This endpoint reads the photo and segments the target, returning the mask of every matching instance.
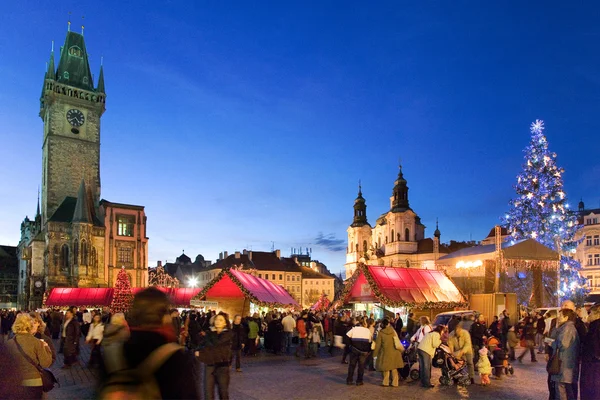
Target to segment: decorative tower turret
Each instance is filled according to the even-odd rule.
[[[346,262],[346,278],[350,277],[356,268],[358,262],[365,262],[368,257],[368,253],[371,248],[371,227],[368,222],[366,212],[366,202],[362,194],[362,187],[359,180],[358,195],[354,203],[354,216],[352,224],[348,227],[348,244]]]
[[[399,165],[399,172],[398,177],[395,182],[395,185],[393,189],[393,193],[390,199],[391,209],[392,212],[401,212],[410,209],[409,204],[408,193],[408,189],[407,182],[403,175],[402,166],[403,165]]]

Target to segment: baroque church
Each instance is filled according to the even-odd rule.
[[[143,206],[109,202],[101,198],[100,155],[101,119],[105,111],[106,97],[103,66],[101,66],[96,83],[91,72],[83,34],[68,30],[56,67],[53,47],[44,75],[39,114],[43,123],[41,205],[39,195],[36,215],[32,221],[26,216],[21,226],[21,238],[18,246],[19,266],[18,305],[31,309],[41,306],[44,293],[53,287],[113,287],[119,269],[126,268],[132,287],[147,287],[148,241],[146,234],[146,218]]]
[[[448,253],[447,248],[439,243],[441,235],[437,225],[433,238],[425,238],[425,227],[422,223],[420,218],[409,205],[408,186],[401,167],[390,198],[390,209],[377,218],[374,228],[370,225],[367,219],[367,207],[360,183],[357,197],[354,203],[354,220],[347,230],[348,236],[348,243],[345,266],[346,278],[351,277],[359,263],[384,266],[434,269],[436,260],[442,255]]]

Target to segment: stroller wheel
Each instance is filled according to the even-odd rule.
[[[449,386],[451,385],[451,381],[449,377],[445,376],[442,375],[439,379],[440,384],[441,384],[445,386]]]
[[[467,386],[471,385],[471,379],[467,377],[466,379],[463,379],[461,383],[463,386]]]
[[[413,380],[418,380],[420,378],[420,374],[419,370],[414,369],[410,371],[410,378]]]
[[[514,369],[512,366],[508,368],[509,373],[512,375],[514,375]]]

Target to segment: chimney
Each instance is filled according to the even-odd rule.
[[[236,259],[240,259],[241,255],[242,254],[238,251],[235,252],[235,257]]]
[[[249,251],[248,254],[248,258],[251,262],[252,260],[252,251]]]
[[[162,267],[162,261],[158,260],[160,261],[157,261],[157,267]]]
[[[223,260],[223,254],[221,251],[219,254],[219,260]]]
[[[226,251],[224,251],[224,258],[227,258],[228,256],[228,252]]]
[[[248,252],[245,248],[243,251],[243,255],[247,255],[248,253]]]
[[[275,249],[275,253],[277,258],[281,258],[281,252],[278,248],[276,251]]]

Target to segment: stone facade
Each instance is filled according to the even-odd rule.
[[[347,230],[348,242],[345,267],[347,279],[351,276],[359,263],[397,267],[435,268],[435,261],[439,258],[440,252],[445,253],[444,248],[440,246],[440,231],[436,228],[433,239],[425,238],[425,226],[421,223],[421,219],[409,206],[407,182],[403,175],[401,167],[390,200],[390,210],[379,217],[374,228],[367,222],[366,207],[366,202],[362,195],[362,189],[359,185],[359,193],[354,205],[354,220]]]
[[[578,232],[576,238],[581,240],[576,250],[576,258],[582,266],[581,275],[588,279],[588,283],[591,289],[591,294],[600,294],[600,209],[585,209],[583,201],[579,203],[579,223],[583,226]]]
[[[104,76],[102,67],[95,87],[90,70],[83,35],[69,31],[59,55],[59,63],[56,69],[52,50],[43,82],[39,115],[43,122],[41,202],[38,198],[38,209],[34,221],[26,217],[21,226],[21,239],[18,246],[19,270],[19,306],[31,309],[42,306],[44,292],[54,287],[105,287],[114,284],[117,271],[115,267],[119,247],[131,248],[131,255],[126,264],[133,288],[147,286],[148,240],[146,236],[146,219],[143,207],[101,201],[100,158],[100,146],[101,118],[105,110]],[[133,236],[120,237],[115,219],[119,215],[126,215],[133,219],[131,226]]]

